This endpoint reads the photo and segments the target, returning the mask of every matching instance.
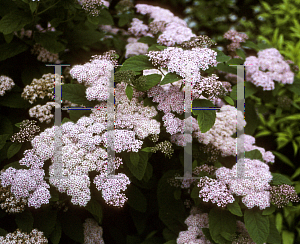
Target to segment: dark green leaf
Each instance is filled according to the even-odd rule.
[[[142,91],[146,91],[155,86],[161,81],[162,76],[158,74],[153,74],[144,76],[146,79],[146,84],[142,87],[138,87],[138,90]]]
[[[244,44],[243,42],[243,46],[251,48],[257,51],[259,51],[259,49],[257,45],[251,41],[249,41],[247,40]]]
[[[135,210],[132,208],[130,208],[130,211],[131,217],[133,221],[138,233],[140,234],[143,233],[146,227],[147,218],[145,218],[145,213],[140,212]]]
[[[121,66],[120,70],[127,70],[140,71],[148,69],[152,69],[154,68],[152,64],[149,60],[149,59],[150,58],[145,55],[138,55],[129,58],[124,62],[122,68]]]
[[[92,107],[92,102],[91,102],[86,99],[86,95],[85,90],[86,92],[86,88],[84,85],[78,84],[65,84],[63,85],[62,86],[62,99],[64,99],[76,104],[77,104],[80,106],[84,105],[82,106]]]
[[[216,116],[216,111],[214,110],[200,110],[201,113],[197,116],[197,119],[198,123],[201,133],[204,133],[210,130],[213,126],[215,122]]]
[[[138,41],[138,42],[145,43],[149,45],[157,44],[156,41],[156,39],[148,36],[143,36],[145,37],[141,37]]]
[[[147,201],[145,197],[141,191],[135,186],[134,185],[130,185],[127,190],[126,195],[128,198],[128,204],[134,209],[140,212],[146,212],[147,206]]]
[[[8,140],[9,134],[3,134],[5,135],[0,135],[0,150],[3,148],[6,143],[7,138]]]
[[[10,43],[13,39],[14,35],[14,33],[12,33],[8,34],[4,35],[4,36],[6,43]]]
[[[71,121],[76,122],[77,122],[77,120],[84,116],[89,116],[89,115],[91,112],[91,110],[70,110],[69,114]]]
[[[215,244],[216,243],[212,238],[210,233],[209,228],[202,228],[202,231],[207,239],[212,243]]]
[[[256,93],[257,91],[257,87],[255,85],[250,82],[246,82],[244,83],[245,85],[245,98],[247,98],[252,95]]]
[[[235,104],[231,97],[227,96],[223,97],[223,98],[229,105],[234,106]]]
[[[128,84],[126,87],[126,90],[125,91],[127,96],[130,101],[131,101],[133,94],[133,90],[132,86]]]
[[[109,11],[108,11],[104,9],[102,9],[99,16],[100,21],[99,22],[100,25],[113,25],[114,23],[113,19]]]
[[[211,209],[209,213],[209,228],[211,236],[214,241],[218,243],[228,243],[228,242],[223,236],[222,238],[221,232],[226,232],[230,234],[234,234],[236,230],[236,220],[235,216],[230,213],[229,211],[225,211],[220,209]]]
[[[52,233],[51,234],[50,239],[53,244],[59,244],[61,237],[62,231],[61,222],[58,220],[57,219],[55,227]]]
[[[1,228],[0,229],[0,236],[5,236],[7,233],[7,231]]]
[[[162,85],[175,82],[182,79],[180,76],[175,73],[167,73],[164,77],[162,81],[161,80],[160,85]]]
[[[18,153],[22,146],[22,144],[20,143],[14,142],[16,143],[14,143],[8,148],[7,155],[8,159],[12,157],[17,153]]]
[[[139,152],[139,162],[137,166],[135,166],[132,164],[130,160],[127,160],[125,159],[127,166],[131,172],[138,180],[142,180],[144,176],[147,166],[148,159],[147,154],[149,153],[144,152],[140,151],[142,152]]]
[[[246,125],[245,130],[245,134],[252,135],[255,131],[260,122],[255,110],[255,105],[253,101],[251,100],[247,100],[245,103],[245,119],[247,124]]]
[[[253,159],[257,159],[263,161],[264,161],[261,153],[258,149],[253,149],[255,150],[247,151],[245,153],[245,158]]]
[[[96,30],[76,30],[76,29],[74,30],[68,34],[69,38],[68,40],[70,45],[73,46],[82,48],[81,47],[83,46],[90,45],[94,43],[99,42],[104,36],[104,34]]]
[[[286,84],[285,87],[290,91],[298,95],[300,95],[300,78],[299,78],[295,76],[294,79],[294,80],[293,84]]]
[[[24,26],[31,22],[31,18],[30,14],[24,11],[19,10],[15,10],[11,12],[8,12],[0,21],[0,32],[1,32],[6,35],[12,33],[12,32],[21,30]]]
[[[147,182],[151,179],[153,172],[153,168],[152,166],[148,161],[147,166],[143,179],[146,183]]]
[[[244,59],[246,59],[246,55],[244,51],[241,49],[236,49],[236,51],[237,55]]]
[[[35,34],[35,38],[36,42],[40,44],[51,53],[58,53],[65,50],[65,46],[56,39],[59,39],[58,34],[60,33],[52,32],[46,32],[44,33],[39,33]]]
[[[57,210],[52,210],[48,209],[48,210],[40,212],[36,217],[34,221],[34,227],[43,232],[45,236],[45,237],[49,238],[51,233],[52,233],[56,224],[57,214]]]
[[[232,91],[230,92],[230,96],[233,100],[237,100],[237,85],[235,85],[232,87]]]
[[[15,42],[5,43],[1,44],[0,47],[1,52],[0,53],[0,61],[3,61],[7,59],[15,56],[27,50],[28,48],[28,46],[22,42],[14,41]]]
[[[243,214],[239,205],[238,201],[236,200],[232,203],[227,204],[227,209],[233,214],[241,217],[242,215],[243,217]]]
[[[29,102],[25,100],[21,97],[21,93],[11,93],[13,92],[6,94],[2,97],[0,97],[0,105],[13,108],[28,108],[31,106]]]
[[[285,176],[279,173],[271,173],[273,177],[272,182],[273,185],[279,185],[284,184],[291,185],[293,184],[288,177]]]
[[[6,169],[10,167],[12,167],[16,169],[28,169],[27,166],[23,165],[21,165],[20,166],[19,161],[15,161],[15,162],[10,163],[4,166],[3,168]]]
[[[231,57],[226,55],[221,51],[217,51],[217,57],[216,58],[217,62],[226,62],[230,60],[231,58]]]
[[[122,14],[119,19],[118,22],[118,26],[121,27],[125,26],[130,20],[130,19],[128,15],[129,14]]]
[[[89,211],[95,218],[98,223],[101,224],[102,222],[103,215],[102,211],[102,207],[100,203],[96,200],[92,198],[91,199],[85,207],[85,209]]]
[[[34,1],[29,3],[30,9],[32,13],[36,10],[38,3]]]
[[[193,110],[192,111],[193,114],[196,115],[202,114],[201,111],[202,110],[198,110],[195,108],[215,108],[215,106],[211,101],[204,99],[195,99],[197,100],[193,100],[192,105]]]
[[[271,204],[270,207],[269,207],[264,210],[263,209],[262,215],[269,215],[275,212],[276,209],[274,205]]]
[[[64,119],[63,117],[62,124],[63,124],[67,122],[74,122],[72,120],[66,117]]]
[[[172,240],[177,239],[178,236],[173,232],[169,229],[167,228],[166,227],[163,231],[163,237],[167,240]]]
[[[141,151],[148,152],[152,152],[152,147],[148,147],[141,149]]]
[[[229,65],[241,65],[245,62],[241,59],[237,58],[234,58],[230,60],[226,63]]]
[[[174,193],[174,197],[177,201],[178,200],[181,198],[181,188],[179,188],[175,190]]]
[[[34,219],[30,211],[29,210],[25,210],[25,211],[16,215],[15,221],[19,229],[23,231],[21,232],[25,232],[30,233],[33,228],[33,225]]]
[[[95,25],[98,25],[100,21],[100,20],[99,16],[96,16],[88,15],[87,18],[89,22]]]
[[[261,212],[261,211],[254,209],[246,209],[244,215],[244,219],[246,228],[248,231],[250,236],[253,240],[255,243],[260,244],[266,243],[267,239],[269,235],[269,220],[268,216],[263,216]]]
[[[196,186],[192,189],[191,194],[191,198],[195,198],[193,199],[199,198],[199,196],[200,188]]]
[[[65,234],[73,240],[78,242],[83,243],[84,240],[83,227],[81,220],[77,215],[70,213],[70,211],[65,212],[67,213],[62,213],[60,216],[60,220],[62,225],[62,229]]]
[[[237,74],[237,70],[236,66],[230,66],[226,64],[222,63],[219,63],[216,68],[219,70],[229,73],[235,74],[235,75]]]

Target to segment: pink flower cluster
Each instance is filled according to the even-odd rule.
[[[241,42],[245,42],[246,38],[247,40],[248,38],[247,34],[243,33],[240,33],[234,30],[230,30],[226,32],[223,37],[226,39],[231,40],[232,42],[231,44],[227,46],[228,50],[233,51],[234,51],[239,48],[240,48],[240,44]]]
[[[103,230],[94,219],[90,218],[88,218],[87,220],[86,218],[84,225],[83,223],[84,231],[84,244],[89,244],[93,243],[98,244],[105,244],[103,238],[102,239],[103,231]]]
[[[245,62],[246,68],[246,80],[254,84],[254,85],[263,87],[263,90],[275,90],[275,85],[274,80],[283,84],[292,84],[294,80],[294,74],[291,70],[289,65],[284,59],[277,49],[273,48],[269,48],[258,52],[258,57],[253,56],[247,57]]]

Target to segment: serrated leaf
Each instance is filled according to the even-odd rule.
[[[108,11],[104,9],[103,9],[100,11],[99,20],[100,18],[99,23],[101,25],[114,25],[114,22],[112,17],[109,11]]]
[[[63,85],[62,86],[62,99],[67,100],[71,102],[79,105],[79,106],[83,105],[88,107],[92,107],[92,103],[86,99],[86,88],[84,85],[76,84],[65,84]]]
[[[144,86],[142,87],[138,87],[138,90],[142,91],[146,91],[155,86],[161,81],[162,76],[158,74],[153,74],[144,76],[146,78],[146,82]]]
[[[0,150],[3,148],[6,143],[7,138],[8,140],[9,134],[3,134],[5,135],[0,135]]]
[[[8,159],[9,159],[14,156],[14,155],[18,153],[22,146],[22,143],[14,143],[8,148],[7,155]]]
[[[15,221],[19,229],[21,229],[23,233],[24,232],[30,233],[33,228],[33,225],[34,219],[30,211],[29,210],[25,210],[25,211],[16,215]]]
[[[228,96],[226,96],[222,98],[229,104],[229,105],[234,106],[235,104],[232,98]]]
[[[127,164],[127,166],[131,172],[138,180],[142,180],[142,177],[143,179],[147,167],[148,157],[146,152],[139,152],[139,162],[137,166],[134,166],[131,162],[130,160],[125,160]]]
[[[85,207],[85,209],[89,211],[95,218],[98,223],[101,224],[102,222],[103,215],[102,211],[102,207],[100,203],[96,200],[92,198],[91,199]]]
[[[227,209],[233,214],[241,217],[242,216],[243,216],[242,210],[241,209],[237,200],[236,200],[232,203],[227,204]]]
[[[139,153],[134,152],[130,152],[130,160],[132,164],[136,167],[138,166],[139,160]]]
[[[230,60],[232,58],[229,56],[225,55],[222,51],[218,51],[217,56],[216,58],[217,62],[226,62]]]
[[[236,220],[235,216],[230,213],[230,212],[218,209],[211,209],[209,213],[209,226],[210,234],[213,240],[218,243],[228,243],[228,242],[223,236],[222,238],[221,232],[226,232],[230,234],[231,235],[235,233],[236,229]]]
[[[126,196],[128,197],[128,204],[134,209],[140,212],[146,212],[147,206],[147,200],[141,191],[135,186],[131,184],[128,188],[126,192]]]
[[[210,130],[213,126],[215,122],[216,116],[216,111],[212,110],[214,111],[204,110],[199,111],[202,112],[197,116],[197,120],[201,133],[204,133]]]
[[[133,90],[132,86],[128,85],[127,84],[126,89],[125,91],[127,96],[130,101],[131,101],[133,94]]]
[[[8,12],[0,21],[0,33],[1,31],[4,35],[12,33],[12,32],[21,30],[24,26],[31,22],[32,19],[31,18],[30,14],[24,11],[19,10],[15,10],[13,11],[8,11]]]
[[[59,220],[56,220],[56,224],[52,233],[51,234],[50,239],[53,244],[59,244],[61,238],[62,230],[61,224]]]
[[[263,216],[261,212],[257,210],[253,209],[246,209],[244,215],[244,219],[246,228],[248,231],[250,236],[253,240],[254,242],[258,244],[262,244],[266,242],[269,235],[269,220],[268,216]]]
[[[175,73],[167,73],[164,77],[162,81],[161,80],[160,85],[164,85],[166,84],[175,82],[182,79],[180,76]]]
[[[291,185],[293,184],[288,177],[285,176],[279,173],[271,173],[273,177],[272,180],[272,184],[275,185],[279,185],[284,184]]]
[[[267,241],[267,243],[274,244],[281,244],[281,237],[278,231],[274,222],[269,216],[269,227],[270,225],[269,235]]]
[[[57,214],[57,210],[52,210],[48,209],[48,210],[40,212],[36,217],[34,221],[34,227],[43,232],[45,236],[45,237],[49,238],[51,233],[52,233],[56,224]]]
[[[288,165],[292,167],[293,168],[295,168],[295,165],[291,162],[289,158],[288,158],[284,155],[276,151],[270,151],[283,162]]]
[[[274,205],[270,205],[270,207],[267,207],[267,208],[263,210],[262,215],[269,215],[275,212],[276,209]]]
[[[247,151],[245,153],[245,158],[253,159],[253,160],[255,159],[263,161],[263,158],[261,152],[257,149],[253,149],[255,150]]]
[[[137,55],[132,57],[131,57],[126,60],[125,61],[121,67],[120,70],[127,70],[140,71],[148,69],[152,69],[154,68],[151,62],[150,60],[149,62],[149,57],[148,57],[145,55]]]
[[[73,213],[73,214],[68,211],[66,213],[62,213],[60,216],[60,219],[62,227],[63,232],[69,237],[73,240],[78,242],[83,243],[84,240],[83,227],[81,220],[78,216]]]

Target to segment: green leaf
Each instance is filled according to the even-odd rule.
[[[146,84],[142,87],[138,87],[138,90],[142,91],[146,91],[155,86],[161,81],[161,78],[162,76],[158,74],[153,74],[144,76],[146,79]]]
[[[292,232],[285,230],[282,231],[282,236],[283,244],[294,244],[294,242],[295,234]]]
[[[270,151],[283,162],[288,165],[292,167],[293,168],[295,168],[295,165],[291,162],[289,158],[282,154],[276,151]]]
[[[74,122],[72,120],[66,117],[64,119],[63,117],[62,124],[63,124],[67,122]]]
[[[148,69],[153,69],[154,67],[150,61],[149,62],[149,57],[148,57],[145,55],[138,55],[128,58],[123,64],[123,66],[121,66],[120,70],[127,70],[140,71]]]
[[[4,229],[0,228],[0,236],[5,236],[7,233],[8,232]]]
[[[95,43],[100,41],[104,36],[104,33],[100,33],[99,31],[95,30],[77,30],[75,29],[68,33],[68,41],[71,46],[78,47],[82,48],[82,46],[87,46]]]
[[[196,108],[215,108],[215,106],[211,101],[204,99],[195,99],[194,101],[193,99],[192,105],[192,109],[193,107],[192,112],[195,115],[203,114],[201,112],[201,110],[196,110]]]
[[[242,211],[237,200],[236,200],[232,203],[227,204],[227,208],[232,214],[242,217],[243,215]]]
[[[34,219],[30,211],[29,210],[25,210],[25,211],[16,215],[15,221],[19,229],[23,231],[21,232],[25,232],[30,233],[33,228],[33,225]]]
[[[156,39],[148,36],[143,36],[145,37],[141,37],[138,41],[138,42],[145,43],[149,45],[157,44],[156,41]]]
[[[14,37],[14,33],[12,33],[8,34],[4,35],[4,36],[6,43],[10,43],[13,39]]]
[[[1,31],[4,35],[12,33],[12,32],[21,30],[24,26],[31,22],[31,15],[28,13],[24,11],[19,10],[15,10],[13,11],[8,11],[8,15],[7,13],[0,21],[0,33]]]
[[[130,160],[125,160],[127,164],[127,166],[131,172],[138,180],[142,180],[143,178],[147,167],[148,157],[146,152],[139,152],[139,162],[137,166],[134,166],[131,162]]]
[[[245,41],[247,42],[243,43],[243,46],[251,48],[257,51],[259,51],[259,49],[257,45],[255,43],[251,41]]]
[[[51,234],[50,239],[53,244],[59,244],[61,238],[62,230],[61,223],[57,218],[56,223],[56,224],[54,229],[52,233]]]
[[[65,50],[65,45],[64,45],[56,39],[60,38],[57,36],[61,33],[53,32],[46,32],[44,33],[36,33],[35,36],[35,41],[40,44],[51,53],[58,53]]]
[[[79,119],[84,116],[89,116],[91,112],[91,110],[70,110],[69,114],[71,121],[76,123],[78,120]]]
[[[165,239],[170,241],[171,240],[177,239],[177,235],[169,229],[168,228],[164,228],[163,232],[163,236]]]
[[[7,59],[15,56],[27,50],[28,48],[28,47],[25,43],[17,41],[13,41],[15,42],[5,43],[1,44],[0,47],[1,52],[0,53],[0,61],[3,61]]]
[[[167,73],[164,77],[160,84],[160,85],[164,85],[166,84],[175,82],[182,79],[180,76],[175,73]]]
[[[165,244],[177,244],[176,240],[170,240],[164,243]]]
[[[292,180],[293,180],[300,175],[300,167],[298,167],[294,174],[290,177]],[[1,146],[0,148],[1,150]]]
[[[32,13],[36,10],[38,3],[34,1],[35,2],[31,2],[29,3],[30,9]]]
[[[279,173],[271,173],[273,177],[272,182],[273,185],[279,185],[284,184],[291,185],[293,184],[288,177],[285,176]]]
[[[91,23],[95,25],[98,25],[100,21],[100,20],[99,16],[95,16],[89,15],[87,16],[87,20]]]
[[[52,233],[56,224],[57,214],[57,210],[46,209],[48,210],[44,211],[43,211],[39,213],[36,217],[34,221],[34,227],[43,232],[45,236],[45,237],[49,238],[51,233]]]
[[[158,49],[162,51],[163,50],[169,48],[165,46],[158,46],[160,45],[156,46]]]
[[[0,135],[0,150],[3,148],[6,143],[6,141],[9,137],[9,134],[3,134],[5,135]]]
[[[278,231],[274,222],[274,219],[272,222],[271,217],[270,215],[269,220],[269,227],[270,225],[269,235],[267,241],[267,243],[274,244],[281,244],[281,237]]]
[[[21,93],[11,93],[13,92],[6,94],[2,97],[0,97],[0,105],[13,108],[28,108],[31,106],[30,103],[22,98],[21,97]]]
[[[255,150],[247,151],[245,153],[245,158],[254,159],[255,159],[259,160],[264,161],[261,153],[258,149],[253,149]]]
[[[114,22],[112,17],[109,11],[108,11],[104,9],[102,9],[99,16],[100,21],[99,22],[100,25],[114,25]]]
[[[264,210],[263,209],[262,215],[269,215],[275,212],[276,209],[274,205],[270,205],[270,207],[269,207]]]
[[[136,167],[138,166],[139,162],[139,153],[134,152],[130,152],[130,160],[132,164]]]
[[[78,84],[66,84],[62,85],[62,99],[64,99],[76,104],[80,105],[79,106],[83,105],[88,107],[92,107],[92,102],[88,101],[86,98],[86,88],[84,85]]]
[[[234,106],[235,104],[231,97],[227,96],[223,97],[223,98],[229,105]]]
[[[247,124],[246,125],[245,130],[245,134],[252,135],[255,131],[257,127],[260,123],[260,122],[255,110],[255,105],[253,101],[251,100],[247,100],[245,103],[245,119]]]
[[[147,200],[143,194],[137,187],[132,184],[127,188],[126,195],[128,198],[128,204],[134,209],[140,212],[146,212],[147,206]]]
[[[281,213],[279,211],[276,215],[275,222],[276,228],[281,234],[283,223],[283,218]]]
[[[7,155],[8,159],[9,159],[15,155],[17,153],[18,153],[22,146],[22,143],[14,143],[8,148]]]
[[[147,147],[142,149],[141,150],[141,151],[148,152],[152,152],[152,148],[154,147]]]
[[[130,208],[130,215],[133,221],[138,233],[139,234],[143,233],[146,227],[147,218],[145,217],[145,213],[140,212],[135,210],[132,208]]]
[[[244,51],[241,49],[236,49],[236,54],[241,57],[241,58],[246,59],[246,55]]]
[[[10,163],[4,166],[3,169],[8,169],[6,168],[12,167],[16,169],[28,169],[27,166],[23,165],[21,165],[20,166],[19,161],[15,161],[15,162]]]
[[[294,78],[294,82],[291,84],[286,84],[285,87],[290,91],[298,95],[300,95],[300,78],[299,78],[295,76]]]
[[[236,220],[235,216],[230,213],[230,212],[219,209],[211,209],[209,213],[209,228],[211,236],[214,241],[218,243],[228,243],[228,242],[221,234],[221,232],[226,232],[230,234],[230,235],[235,233],[236,231]]]
[[[78,216],[73,213],[73,214],[69,211],[65,212],[67,213],[62,213],[60,216],[60,220],[62,225],[62,229],[65,234],[73,240],[78,242],[83,243],[84,240],[83,227],[81,220]]]
[[[181,188],[179,188],[175,190],[174,193],[174,198],[177,200],[181,199]]]
[[[127,96],[130,101],[131,101],[133,94],[133,89],[131,85],[127,84],[126,89],[125,91]]]
[[[221,51],[217,51],[217,57],[216,58],[217,62],[226,62],[230,60],[231,58],[231,57],[226,55]]]
[[[244,62],[242,59],[238,58],[233,58],[226,63],[229,65],[242,65]]]
[[[153,168],[152,166],[148,161],[147,166],[143,179],[145,182],[148,182],[151,178],[153,174]]]
[[[130,16],[127,14],[123,14],[121,15],[120,16],[118,22],[118,26],[121,27],[125,26],[130,20]]]
[[[199,198],[199,194],[200,188],[196,186],[192,189],[191,194],[191,198],[195,198],[193,199]]]
[[[266,242],[269,235],[269,220],[268,216],[263,216],[261,212],[257,210],[253,209],[246,209],[244,215],[244,219],[246,228],[248,231],[250,236],[253,240],[254,242],[258,244],[262,244]]]
[[[216,243],[212,238],[210,233],[209,228],[202,228],[202,231],[207,239],[212,243],[215,244]]]
[[[257,91],[257,87],[255,85],[250,82],[246,82],[244,83],[245,85],[245,98],[247,98],[256,93]]]
[[[85,207],[85,209],[89,211],[94,217],[99,224],[103,223],[102,222],[103,215],[102,211],[102,207],[100,203],[96,200],[92,198],[91,199]]]

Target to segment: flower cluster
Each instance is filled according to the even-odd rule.
[[[237,232],[241,233],[239,234],[233,239],[232,244],[239,244],[244,243],[251,244],[255,244],[255,243],[251,238],[249,234],[247,229],[246,228],[244,223],[238,220],[237,220],[236,224],[237,228]],[[264,244],[266,244],[265,242]]]
[[[102,55],[93,56],[91,60],[83,65],[76,65],[70,70],[70,74],[72,78],[76,78],[79,83],[84,83],[84,85],[88,87],[86,90],[86,96],[89,101],[96,100],[101,101],[105,101],[108,99],[109,95],[108,91],[108,87],[114,66],[116,64],[115,57],[115,52],[107,52]]]
[[[202,213],[198,208],[194,207],[191,208],[190,214],[185,221],[185,223],[188,227],[188,231],[181,231],[176,241],[177,243],[178,244],[190,244],[199,243],[210,244],[212,243],[208,240],[207,240],[202,230],[202,228],[209,228],[209,223],[208,214],[206,213]]]
[[[31,50],[31,52],[33,55],[37,55],[37,60],[43,62],[47,62],[52,63],[59,64],[63,61],[59,60],[59,55],[56,53],[52,53],[47,50],[48,49],[43,48],[40,44],[36,43]]]
[[[263,90],[275,90],[275,85],[274,80],[283,84],[292,84],[294,80],[294,74],[291,70],[289,65],[285,60],[284,62],[284,57],[280,54],[278,50],[274,48],[270,48],[268,49],[262,50],[258,52],[258,57],[252,56],[246,58],[244,65],[246,65],[246,80],[254,84],[254,85],[263,87]]]
[[[166,140],[167,141],[161,142],[155,145],[156,146],[151,149],[152,152],[156,153],[156,151],[160,151],[170,158],[171,158],[171,157],[174,152],[174,148],[173,150],[172,146],[171,142],[170,142]]]
[[[82,9],[86,10],[85,11],[93,16],[98,16],[100,14],[101,10],[99,10],[99,6],[101,8],[104,6],[109,7],[110,3],[109,1],[101,0],[78,0],[78,2],[81,6],[82,4]]]
[[[271,201],[276,207],[281,208],[285,206],[290,202],[288,201],[295,202],[299,202],[300,200],[294,187],[289,185],[283,184],[284,185],[276,186],[272,186],[270,187]]]
[[[2,96],[4,95],[6,91],[11,90],[12,88],[15,84],[12,79],[4,75],[1,75],[0,78],[0,95]]]
[[[211,165],[204,164],[200,166],[194,168],[193,173],[193,174],[197,175],[201,174],[199,173],[204,171],[205,172],[206,172],[211,175],[215,174],[215,172],[217,169],[216,167]]]
[[[269,170],[269,166],[259,160],[253,160],[246,158],[245,159],[241,159],[234,165],[232,169],[224,167],[219,168],[216,172],[216,176],[218,180],[222,181],[229,186],[229,190],[234,194],[238,196],[243,196],[242,201],[248,208],[252,208],[257,205],[260,209],[264,209],[270,206],[270,193],[268,190],[270,186],[269,184],[272,179],[272,176]],[[243,164],[241,160],[245,160]]]
[[[52,108],[55,107],[56,102],[48,102],[44,105],[37,105],[29,109],[29,113],[30,117],[34,117],[38,119],[42,124],[45,120],[47,124],[51,122],[52,118],[54,118],[54,116],[51,112]]]
[[[192,87],[198,82],[200,82],[201,78],[200,69],[205,70],[209,68],[209,66],[216,66],[217,64],[216,58],[217,54],[214,50],[207,48],[193,48],[190,50],[183,50],[182,48],[174,47],[169,47],[161,51],[150,51],[147,55],[154,66],[159,66],[168,70],[168,72],[174,72],[182,77],[186,79],[190,78],[192,82]]]
[[[127,31],[135,36],[150,36],[154,37],[149,33],[148,34],[149,27],[146,25],[142,23],[144,22],[136,18],[133,18],[131,23],[131,27]]]
[[[6,234],[4,238],[4,236],[0,236],[0,242],[3,244],[19,243],[38,244],[47,244],[48,242],[47,238],[45,237],[43,232],[39,231],[37,230],[39,229],[34,229],[28,234],[24,232],[21,232],[18,228],[15,232]]]
[[[21,198],[25,198],[28,203],[28,207],[40,208],[42,204],[46,204],[49,203],[49,199],[51,198],[49,190],[50,186],[49,186],[44,179],[45,173],[43,169],[32,169],[34,168],[26,169],[20,169],[18,170],[14,168],[10,167],[1,173],[0,178],[2,186],[5,187],[11,186],[10,190],[13,195],[18,202]]]
[[[231,44],[227,46],[228,50],[233,51],[241,47],[240,44],[241,42],[245,42],[248,38],[247,34],[243,33],[240,33],[234,30],[230,30],[226,32],[223,37],[226,39],[231,40],[232,42]]]
[[[54,96],[52,90],[54,88],[55,82],[55,75],[50,73],[49,74],[45,74],[39,79],[34,78],[30,85],[26,85],[21,95],[25,100],[29,100],[29,103],[33,104],[36,100],[38,98],[44,99],[45,97],[49,97],[50,99],[54,99]]]
[[[127,58],[135,55],[146,54],[148,49],[148,45],[144,43],[138,42],[137,43],[137,39],[133,38],[129,38],[128,41],[130,42],[126,45],[125,49],[126,48],[125,58]]]
[[[84,225],[83,223],[84,231],[84,244],[89,244],[93,243],[98,244],[105,244],[103,238],[102,239],[103,231],[102,227],[100,227],[94,219],[90,218],[88,218],[87,220],[86,218]]]
[[[212,46],[218,44],[216,43],[211,39],[207,36],[205,35],[201,35],[199,36],[193,37],[189,40],[182,43],[180,46],[186,49],[189,49],[197,47],[204,48],[208,48]]]
[[[33,30],[26,30],[23,28],[18,32],[15,31],[14,34],[15,35],[21,39],[25,38],[24,37],[24,36],[28,38],[31,38],[33,32],[31,31]]]
[[[37,28],[39,32],[44,33],[48,31],[54,32],[55,31],[56,31],[55,27],[52,27],[50,22],[47,23],[47,28],[45,29],[39,24],[36,25],[36,30]]]
[[[20,125],[20,131],[12,136],[11,139],[12,142],[17,141],[20,143],[27,141],[31,141],[36,133],[40,132],[40,127],[36,125],[36,121],[32,120],[23,120],[21,124]]]

